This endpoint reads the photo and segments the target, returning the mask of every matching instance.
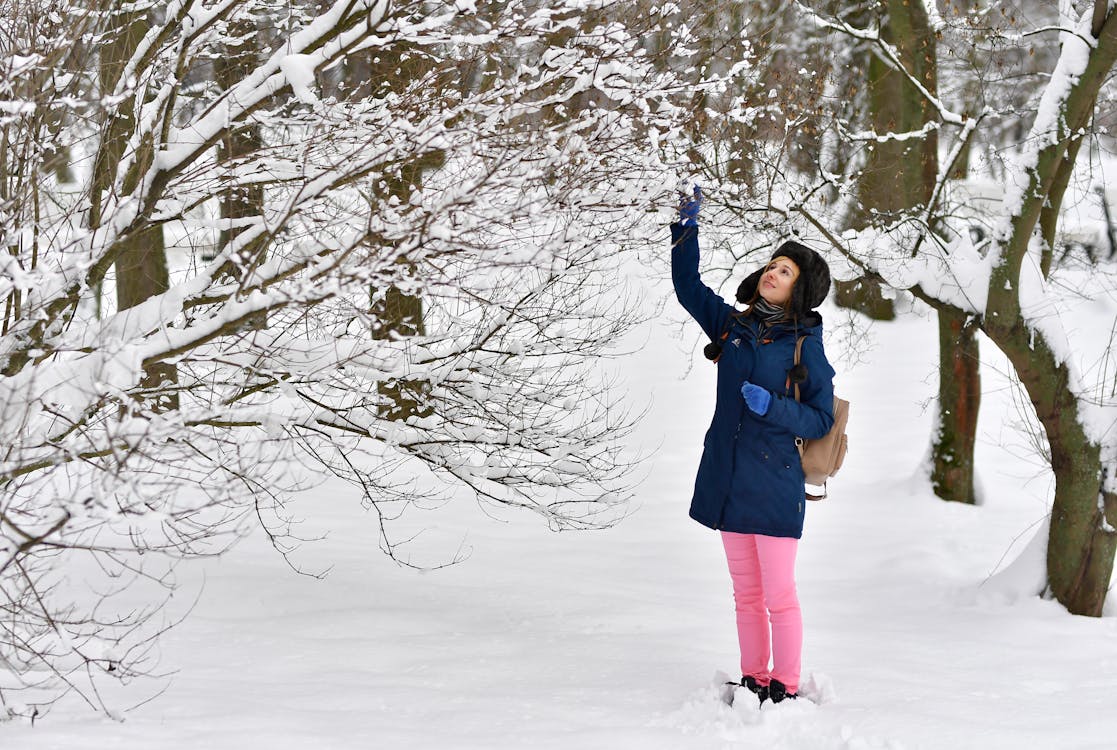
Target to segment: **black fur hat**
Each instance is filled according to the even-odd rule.
[[[819,306],[827,296],[831,283],[830,271],[826,262],[816,251],[798,242],[789,240],[780,245],[770,258],[786,257],[795,263],[800,272],[793,288],[790,309],[792,314],[802,317]],[[760,278],[767,265],[749,275],[739,286],[737,292],[737,300],[743,304],[754,302]]]

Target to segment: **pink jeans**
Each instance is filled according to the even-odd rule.
[[[801,610],[797,596],[794,571],[798,539],[726,532],[721,532],[733,585],[743,676],[753,676],[762,686],[774,679],[784,683],[789,693],[797,693],[800,676],[803,631]],[[773,664],[769,670],[770,656]]]

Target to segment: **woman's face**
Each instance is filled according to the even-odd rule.
[[[798,266],[786,256],[779,256],[771,261],[761,277],[759,285],[759,295],[771,304],[778,306],[785,306],[790,299],[795,282],[800,272]]]

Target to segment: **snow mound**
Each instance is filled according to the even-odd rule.
[[[838,698],[831,679],[824,674],[811,673],[805,681],[799,686],[799,695],[815,704],[821,705],[836,702]]]
[[[811,674],[800,688],[801,699],[784,701],[778,704],[767,702],[761,705],[746,688],[727,686],[731,678],[719,670],[708,684],[692,692],[679,708],[653,722],[655,726],[672,728],[684,734],[710,738],[743,746],[783,749],[810,748],[819,750],[880,747],[902,748],[896,743],[855,736],[849,726],[837,726],[824,716],[822,705],[838,700],[832,682],[826,675]],[[726,700],[731,693],[733,697],[732,706]]]

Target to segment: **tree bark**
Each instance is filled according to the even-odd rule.
[[[1083,139],[1080,135],[1072,139],[1067,147],[1067,152],[1056,171],[1050,194],[1040,213],[1040,230],[1044,243],[1041,258],[1041,271],[1045,279],[1049,277],[1053,266],[1059,213],[1065,192],[1069,184]]]
[[[426,335],[422,298],[418,295],[391,285],[381,297],[375,289],[370,290],[371,312],[378,324],[372,333],[373,338],[388,339]],[[432,412],[426,397],[430,390],[429,382],[419,379],[401,378],[379,382],[378,391],[382,399],[380,417],[404,422],[407,418],[429,416]],[[440,167],[445,157],[441,152],[435,152],[402,168],[399,178],[383,180],[384,199],[394,196],[403,202],[408,201],[412,187],[421,187],[423,172]]]
[[[219,207],[221,219],[229,223],[220,230],[217,249],[219,254],[247,228],[245,220],[263,221],[264,207],[264,188],[258,181],[242,184],[236,168],[244,159],[260,152],[264,142],[256,124],[248,124],[241,127],[228,127],[217,148],[217,161],[227,168],[227,186],[220,192]],[[258,30],[255,21],[249,17],[229,21],[228,36],[236,42],[225,45],[225,54],[214,61],[214,78],[220,89],[227,90],[251,73],[259,62]],[[267,239],[262,235],[237,250],[227,265],[233,277],[240,279],[249,271],[263,262]],[[264,329],[267,324],[266,312],[253,317],[248,328]]]
[[[932,193],[938,172],[937,131],[932,130],[920,138],[883,140],[872,144],[858,186],[862,211],[855,219],[858,225],[865,226],[881,215],[885,221],[927,201]],[[871,54],[868,67],[871,122],[874,131],[879,134],[915,132],[937,119],[937,113],[919,90],[908,80],[908,76],[894,69],[879,54]],[[882,40],[894,48],[908,73],[933,94],[937,88],[936,50],[935,39],[922,4],[903,0],[889,0],[880,33]]]
[[[935,494],[944,500],[969,504],[976,504],[974,480],[974,453],[981,392],[979,361],[979,348],[970,316],[960,310],[942,309],[938,313],[940,370],[938,396],[938,430],[933,437],[931,479]]]
[[[850,225],[857,229],[897,216],[929,200],[937,177],[937,131],[931,131],[921,138],[883,140],[872,143],[858,182],[859,208],[849,219]],[[917,131],[938,117],[926,99],[904,74],[893,69],[880,55],[870,52],[868,62],[868,92],[872,131],[881,134]],[[934,92],[937,87],[935,38],[921,3],[889,0],[880,25],[881,40],[893,46],[907,71],[929,91]],[[838,304],[855,309],[876,320],[892,320],[895,316],[892,301],[882,295],[878,282],[868,279],[836,284]]]
[[[1081,424],[1077,399],[1069,388],[1069,373],[1040,336],[1034,334],[1019,319],[1015,325],[1005,326],[986,324],[985,328],[1009,358],[1031,400],[1048,439],[1051,465],[1055,476],[1055,492],[1052,510],[1047,555],[1048,586],[1051,593],[1073,614],[1101,616],[1112,572],[1117,541],[1113,528],[1117,523],[1117,498],[1103,491],[1100,447],[1090,441]]]
[[[162,226],[155,226],[121,237],[117,245],[119,252],[115,263],[117,308],[123,311],[169,289],[169,279]],[[116,112],[109,115],[103,125],[101,139],[95,160],[90,196],[89,226],[94,230],[101,225],[103,203],[111,191],[130,136],[135,128],[134,96],[126,96],[118,105]],[[116,88],[125,65],[149,29],[146,11],[128,12],[117,10],[111,35],[100,50],[99,76],[102,94],[108,94]],[[167,385],[177,383],[177,368],[172,364],[154,363],[146,366],[141,385],[153,393],[147,404],[159,411],[177,408],[177,395],[168,391]],[[125,193],[134,189],[141,173],[150,165],[154,155],[153,145],[148,141],[141,145],[122,187]]]
[[[980,358],[975,326],[967,324],[966,315],[959,311],[939,310],[939,344],[938,427],[931,444],[931,482],[937,496],[950,501],[974,504],[974,450],[980,401]],[[893,216],[905,215],[931,200],[939,171],[937,131],[932,130],[920,138],[879,141],[873,144],[858,186],[863,211],[854,219],[863,226]],[[924,94],[902,73],[893,69],[881,56],[873,54],[869,62],[869,91],[873,130],[879,134],[917,132],[939,116]],[[909,75],[933,95],[937,90],[937,52],[934,32],[922,3],[889,0],[881,27],[881,39],[893,47]],[[861,279],[837,284],[837,301],[880,321],[896,317],[891,301],[883,298],[876,283]]]
[[[397,91],[429,72],[429,61],[410,45],[396,44],[389,50],[377,50],[374,57],[354,58],[347,62],[347,93],[355,98],[376,95],[384,90]],[[421,295],[392,286],[384,290],[370,289],[370,312],[377,322],[371,337],[378,339],[393,339],[426,335]],[[378,382],[378,393],[381,400],[379,414],[382,418],[398,421],[428,416],[433,412],[429,402],[430,384],[426,380],[411,378],[397,378]],[[440,167],[444,159],[442,152],[433,152],[407,164],[400,164],[397,177],[386,176],[372,189],[377,200],[386,200],[394,198],[405,204],[410,200],[412,189],[421,188],[424,172]]]
[[[162,229],[157,227],[120,239],[123,253],[115,265],[118,309],[126,309],[169,287]],[[101,225],[103,201],[108,197],[116,178],[119,165],[135,126],[134,96],[127,96],[119,102],[115,113],[109,115],[103,125],[101,139],[95,160],[90,199],[89,225],[95,229]],[[108,95],[117,86],[124,65],[132,55],[149,28],[145,12],[126,13],[118,11],[114,17],[113,33],[100,50],[99,78],[102,93]],[[133,187],[142,167],[146,167],[153,155],[150,144],[142,144],[136,160],[123,185],[125,192]]]

